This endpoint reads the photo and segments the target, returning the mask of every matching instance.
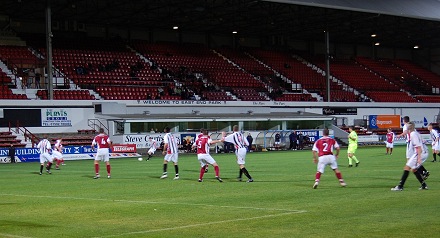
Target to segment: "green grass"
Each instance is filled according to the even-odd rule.
[[[112,179],[93,180],[93,161],[67,161],[60,171],[53,170],[52,175],[38,175],[39,163],[0,164],[0,237],[300,237],[401,237],[410,235],[414,237],[436,237],[438,233],[439,187],[440,164],[428,162],[425,165],[432,175],[427,181],[430,191],[418,191],[419,184],[414,175],[410,174],[404,192],[393,192],[389,189],[396,185],[400,179],[405,161],[404,156],[404,147],[396,147],[393,156],[384,155],[385,147],[359,148],[357,155],[361,162],[358,168],[347,168],[346,150],[341,151],[340,168],[348,186],[341,189],[331,169],[327,167],[317,190],[312,189],[316,167],[313,163],[310,151],[296,151],[249,153],[246,166],[256,182],[248,183],[237,181],[238,169],[233,154],[213,155],[219,164],[223,184],[215,180],[212,166],[203,183],[197,183],[199,166],[195,155],[180,155],[180,180],[173,182],[174,168],[169,166],[170,179],[158,179],[162,172],[162,157],[158,154],[150,161],[139,162],[136,158],[112,160]],[[101,175],[105,175],[105,166],[101,163]]]

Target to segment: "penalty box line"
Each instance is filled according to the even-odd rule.
[[[233,222],[243,221],[247,221],[259,219],[270,218],[288,215],[294,214],[305,213],[308,211],[302,210],[297,210],[299,211],[284,212],[284,213],[268,215],[254,217],[244,218],[226,220],[203,223],[194,224],[181,226],[156,229],[141,231],[134,232],[130,232],[118,234],[105,236],[95,237],[93,238],[103,238],[118,237],[130,235],[134,235],[152,233],[156,232],[169,231],[181,229],[191,228],[196,227],[200,227],[218,224]]]

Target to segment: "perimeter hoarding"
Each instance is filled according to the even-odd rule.
[[[401,120],[400,115],[369,115],[369,128],[374,129],[378,129],[397,128],[401,128]]]

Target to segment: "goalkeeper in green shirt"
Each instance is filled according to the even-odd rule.
[[[358,138],[357,134],[354,129],[354,126],[350,126],[349,129],[349,133],[350,131],[348,138],[349,145],[348,146],[348,155],[349,167],[352,167],[353,165],[353,160],[355,161],[355,165],[357,168],[360,162],[356,157],[355,154],[357,149],[358,143]]]

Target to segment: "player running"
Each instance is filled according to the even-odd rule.
[[[427,190],[428,188],[421,174],[417,171],[420,167],[425,162],[428,157],[428,150],[425,144],[423,144],[421,136],[415,129],[415,125],[412,121],[406,124],[407,126],[409,141],[408,148],[409,148],[408,152],[409,158],[404,168],[404,171],[401,179],[398,185],[391,189],[391,191],[401,191],[404,189],[404,185],[408,176],[410,171],[412,171],[418,180],[421,184],[420,190]]]
[[[48,139],[46,138],[45,138],[39,142],[37,146],[38,150],[39,148],[40,158],[40,170],[39,175],[42,175],[43,167],[44,167],[44,163],[47,162],[46,168],[46,172],[51,175],[51,171],[50,171],[52,164],[53,160],[51,154],[51,145]]]
[[[210,154],[209,151],[209,146],[223,141],[219,140],[211,140],[211,139],[208,135],[208,131],[205,129],[201,129],[202,135],[198,136],[193,146],[197,148],[197,153],[198,161],[199,161],[201,165],[200,174],[198,181],[198,182],[202,182],[203,181],[203,177],[207,169],[207,165],[210,164],[214,167],[215,174],[215,178],[220,182],[223,182],[219,175],[219,166]]]
[[[337,162],[337,158],[339,154],[340,148],[336,140],[330,137],[329,136],[329,130],[324,128],[323,133],[323,137],[317,140],[314,144],[312,149],[313,155],[313,160],[316,165],[317,163],[317,171],[315,177],[315,182],[313,186],[313,190],[317,188],[319,184],[321,176],[324,172],[325,167],[328,165],[332,168],[341,186],[343,187],[347,186],[342,177],[342,175],[338,168]],[[334,156],[333,151],[336,150],[336,154]]]
[[[57,170],[61,169],[59,168],[60,164],[65,165],[62,153],[63,149],[61,148],[63,147],[62,143],[62,139],[61,138],[57,140],[53,147],[52,154],[53,160],[57,161],[56,162],[56,170]]]
[[[174,180],[178,180],[179,178],[178,157],[178,150],[177,139],[171,132],[170,134],[170,130],[169,126],[164,128],[165,135],[163,139],[164,141],[163,151],[162,154],[165,155],[163,165],[163,173],[161,177],[159,178],[163,179],[168,177],[167,174],[167,166],[170,161],[172,161],[174,165],[176,174],[174,178]]]
[[[155,152],[158,146],[157,141],[155,140],[151,137],[149,137],[149,141],[150,147],[147,153],[148,155],[147,161],[149,161],[152,156]]]

